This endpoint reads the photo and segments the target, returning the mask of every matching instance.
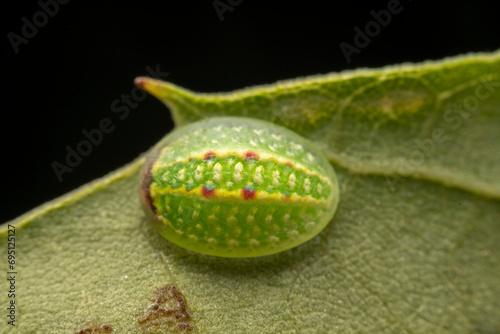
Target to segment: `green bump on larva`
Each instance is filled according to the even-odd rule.
[[[149,153],[141,173],[141,195],[143,207],[147,217],[163,237],[180,246],[204,254],[225,257],[251,257],[268,255],[286,250],[301,244],[317,235],[331,220],[338,204],[339,192],[336,174],[325,156],[308,141],[295,133],[278,125],[254,119],[239,117],[221,117],[200,121],[175,130],[160,141]]]

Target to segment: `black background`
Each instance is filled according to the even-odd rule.
[[[340,42],[353,43],[356,25],[362,29],[372,18],[369,11],[387,9],[388,1],[314,2],[280,2],[243,0],[230,11],[224,12],[222,22],[214,7],[214,1],[170,1],[156,2],[140,1],[116,5],[71,1],[59,7],[58,13],[15,53],[7,36],[11,32],[22,36],[23,16],[33,23],[33,15],[42,9],[37,0],[26,0],[20,3],[10,1],[1,5],[1,42],[2,112],[1,117],[2,179],[0,223],[12,219],[26,211],[120,167],[129,162],[148,149],[173,127],[170,112],[153,97],[147,97],[122,120],[111,109],[112,102],[133,89],[133,80],[136,76],[147,75],[146,66],[157,67],[169,74],[166,80],[195,91],[210,92],[227,91],[300,76],[333,72],[362,67],[377,67],[404,62],[417,62],[479,51],[494,51],[500,48],[500,21],[493,1],[447,2],[434,3],[418,1],[401,0],[402,12],[393,16],[390,23],[347,63],[339,47]],[[67,144],[74,148],[83,138],[82,130],[96,128],[103,118],[111,118],[115,127],[72,172],[63,175],[63,181],[59,182],[51,166],[52,161],[64,162]]]

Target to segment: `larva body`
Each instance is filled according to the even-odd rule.
[[[335,172],[326,158],[308,141],[291,131],[275,124],[243,117],[224,117],[205,120],[177,129],[160,141],[148,155],[141,173],[141,196],[144,209],[148,218],[165,238],[182,247],[205,254],[226,257],[249,257],[273,254],[296,246],[314,237],[326,226],[333,216],[337,206],[339,193]]]

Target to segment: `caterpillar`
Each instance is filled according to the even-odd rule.
[[[147,219],[164,238],[181,247],[204,254],[223,257],[253,257],[274,254],[297,246],[316,236],[331,220],[336,210],[339,198],[339,188],[335,171],[325,156],[310,142],[296,133],[281,126],[265,121],[242,117],[214,117],[176,129],[165,137],[148,153],[140,174],[140,199]]]

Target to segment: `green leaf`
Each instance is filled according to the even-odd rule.
[[[285,126],[317,143],[324,151],[331,161],[353,172],[361,174],[377,174],[421,178],[457,187],[495,198],[500,198],[500,156],[498,150],[500,115],[498,108],[500,101],[500,53],[489,55],[473,55],[437,62],[428,62],[418,66],[410,65],[393,66],[380,70],[361,70],[323,76],[311,77],[243,90],[227,94],[195,94],[172,84],[140,77],[135,81],[164,102],[172,111],[177,124],[182,125],[202,118],[229,114],[265,119]],[[470,161],[482,161],[475,164]]]
[[[197,332],[212,333],[277,333],[281,332],[342,333],[500,333],[500,137],[500,53],[477,54],[415,65],[406,65],[305,78],[223,94],[196,94],[170,84],[140,77],[136,82],[166,103],[179,126],[204,117],[236,115],[266,119],[286,126],[314,141],[331,160],[338,174],[341,191],[339,207],[333,220],[319,236],[294,249],[267,257],[243,259],[216,258],[187,251],[167,242],[145,222],[138,200],[138,173],[142,158],[109,175],[10,222],[16,232],[15,299],[8,297],[9,281],[2,280],[0,300],[5,315],[11,299],[16,301],[16,328],[7,325],[8,318],[3,318],[1,333],[17,329],[19,333],[69,333],[90,328],[105,333],[112,327],[115,333]],[[0,244],[6,255],[8,226],[4,224]]]

